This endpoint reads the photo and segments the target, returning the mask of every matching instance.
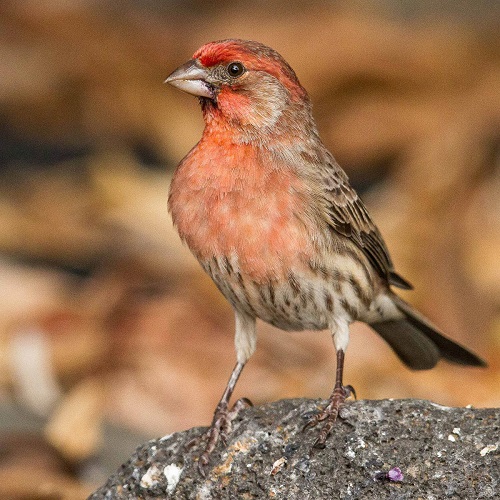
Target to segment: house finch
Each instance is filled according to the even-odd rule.
[[[170,189],[169,208],[178,232],[234,309],[236,318],[235,339],[237,362],[215,413],[200,464],[205,465],[219,438],[226,435],[235,412],[229,410],[229,400],[244,366],[256,348],[256,317],[284,330],[330,330],[337,353],[336,385],[328,404],[309,424],[324,422],[314,445],[323,447],[348,392],[342,381],[344,356],[349,340],[349,324],[357,320],[367,323],[383,337],[407,366],[416,370],[433,368],[440,358],[463,365],[485,366],[480,358],[444,336],[427,320],[394,293],[390,285],[408,290],[412,286],[395,271],[385,243],[362,202],[349,183],[347,176],[321,141],[312,115],[309,97],[292,69],[276,51],[258,42],[230,39],[206,44],[167,78],[166,82],[199,98],[205,123],[202,138],[177,167]]]

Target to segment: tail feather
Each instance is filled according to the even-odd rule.
[[[378,332],[382,337],[392,348],[403,362],[410,368],[416,370],[423,370],[433,368],[437,363],[441,356],[439,350],[435,344],[409,322],[403,319],[403,320],[388,321],[373,323],[370,326]]]
[[[443,358],[451,362],[463,365],[486,367],[486,362],[470,351],[445,336],[424,317],[399,297],[392,295],[393,302],[404,315],[404,319],[373,323],[369,325],[376,330],[389,344],[404,363],[412,369],[420,370],[434,367],[439,359]]]

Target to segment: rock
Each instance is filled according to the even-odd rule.
[[[240,499],[263,498],[292,499],[390,499],[497,498],[500,490],[500,409],[451,408],[420,400],[357,401],[347,404],[324,449],[310,449],[318,430],[314,428],[301,432],[308,417],[321,407],[322,401],[296,399],[280,401],[244,410],[234,425],[227,446],[218,444],[204,478],[197,469],[197,458],[201,452],[200,442],[186,448],[189,442],[203,433],[203,428],[195,428],[151,441],[138,448],[131,458],[89,499],[143,499],[164,498],[187,499]]]

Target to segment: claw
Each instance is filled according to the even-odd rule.
[[[253,407],[253,403],[247,398],[241,398],[236,401],[227,415],[230,422],[232,422],[238,415],[240,411],[249,407]]]
[[[326,441],[337,419],[338,413],[338,409],[325,417],[327,420],[321,429],[317,438],[313,444],[313,448],[324,449],[326,445]]]
[[[302,432],[304,432],[308,429],[314,427],[317,423],[318,422],[313,422],[313,419],[309,419],[311,420],[305,424],[302,428]]]
[[[319,436],[314,442],[312,448],[319,449],[324,449],[326,446],[325,441],[320,440]]]
[[[200,434],[194,437],[186,443],[184,444],[184,448],[187,452],[188,451],[192,448],[197,446],[203,441],[204,441],[207,435],[207,431],[205,431]]]
[[[204,456],[204,453],[203,455],[199,457],[198,464],[198,470],[200,474],[203,478],[206,478],[206,468],[209,462],[208,458]]]
[[[353,386],[351,385],[345,385],[347,386],[343,386],[346,396],[346,399],[350,397],[352,395],[356,401],[357,399],[357,395],[355,390]]]
[[[225,431],[221,429],[220,433],[219,434],[219,438],[224,447],[227,447],[228,443],[229,435],[228,437],[228,432]]]
[[[321,449],[325,448],[327,438],[328,438],[339,415],[340,410],[344,404],[346,398],[355,393],[354,389],[350,386],[341,386],[335,388],[330,398],[327,406],[320,412],[312,416],[303,428],[302,430],[304,431],[315,426],[320,422],[324,422],[317,438],[313,444],[313,448]]]
[[[225,447],[227,445],[232,428],[232,423],[237,417],[241,410],[254,405],[246,398],[241,398],[235,402],[231,410],[227,410],[227,406],[223,405],[218,406],[214,415],[211,427],[201,436],[193,439],[188,445],[193,441],[198,441],[206,440],[206,445],[204,451],[200,456],[198,460],[198,470],[203,477],[206,477],[206,468],[210,461],[210,457],[216,446],[220,440]]]

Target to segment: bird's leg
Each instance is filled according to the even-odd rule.
[[[235,343],[237,358],[237,362],[233,370],[224,392],[215,410],[211,426],[201,438],[206,440],[206,445],[204,451],[200,457],[198,463],[199,472],[204,476],[205,472],[204,468],[208,465],[211,454],[215,448],[219,440],[226,442],[231,429],[231,423],[237,416],[241,409],[252,405],[248,399],[244,398],[240,399],[229,410],[229,402],[237,382],[246,363],[255,350],[256,344],[256,321],[254,317],[235,309]]]
[[[335,385],[327,406],[315,417],[315,421],[313,425],[316,425],[318,422],[325,421],[313,446],[316,448],[324,448],[326,440],[328,437],[338,417],[340,409],[343,405],[347,397],[353,392],[352,388],[343,386],[343,381],[344,351],[340,349],[337,352],[337,359],[336,378]]]
[[[205,449],[199,459],[198,466],[200,471],[204,476],[204,468],[209,462],[210,456],[220,439],[225,443],[231,430],[231,424],[241,410],[246,407],[251,406],[251,402],[245,398],[240,399],[229,409],[229,401],[234,390],[237,381],[246,363],[238,362],[235,366],[224,392],[216,408],[212,422],[210,427],[203,436],[206,440],[206,444]]]
[[[349,337],[348,325],[342,325],[343,327],[336,330],[333,336],[337,354],[336,378],[334,388],[327,405],[321,412],[313,416],[305,426],[304,430],[310,427],[315,427],[320,421],[324,423],[313,446],[316,448],[324,448],[327,439],[339,415],[339,412],[343,405],[346,398],[352,394],[356,396],[354,389],[350,386],[343,386],[343,373],[345,353]]]

